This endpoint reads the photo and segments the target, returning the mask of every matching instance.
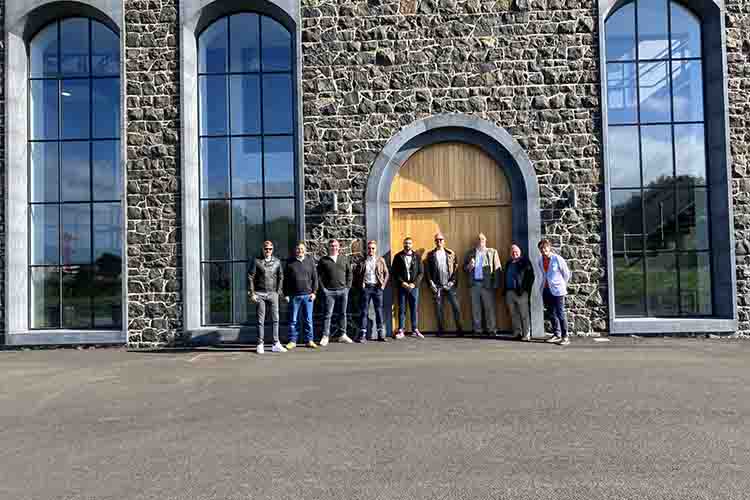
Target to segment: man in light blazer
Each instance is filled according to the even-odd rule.
[[[571,273],[564,258],[553,252],[550,240],[544,239],[539,242],[538,246],[541,256],[538,261],[538,265],[543,277],[542,292],[544,306],[550,315],[552,321],[553,335],[547,342],[563,345],[569,344],[565,307],[565,297],[567,293],[567,285],[571,277]]]

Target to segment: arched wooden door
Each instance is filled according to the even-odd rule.
[[[503,265],[507,259],[512,234],[511,193],[506,177],[498,164],[478,147],[464,143],[448,142],[430,145],[415,153],[402,167],[393,182],[390,195],[391,217],[391,247],[393,256],[403,248],[403,239],[409,235],[414,241],[414,247],[424,260],[428,251],[434,248],[434,234],[440,231],[445,235],[448,247],[455,251],[462,266],[465,254],[473,247],[477,233],[482,232],[487,236],[488,245],[498,249]],[[426,279],[420,290],[419,324],[422,331],[432,332],[437,330],[435,308]],[[462,326],[465,331],[471,331],[471,307],[468,275],[461,270],[459,281],[459,297],[462,313]],[[499,290],[495,301],[499,330],[510,330],[510,318]],[[394,329],[397,328],[397,299],[394,295]],[[446,328],[453,329],[452,314],[446,314]]]

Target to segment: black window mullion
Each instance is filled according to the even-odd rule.
[[[225,91],[227,106],[227,118],[229,139],[227,141],[228,152],[227,153],[229,174],[228,175],[228,186],[227,188],[229,196],[228,201],[229,216],[228,221],[229,247],[230,262],[235,258],[234,252],[233,215],[233,198],[232,180],[233,176],[232,161],[232,108],[231,75],[225,74]],[[230,298],[229,302],[230,308],[229,314],[230,322],[235,321],[234,310],[234,264],[229,263],[229,284]],[[227,20],[227,48],[226,65],[227,71],[231,70],[231,57],[232,47],[231,24],[231,15]]]
[[[648,297],[648,280],[647,247],[645,197],[645,193],[643,179],[643,158],[642,129],[640,115],[640,79],[638,13],[638,0],[634,0],[635,40],[635,66],[636,88],[636,112],[638,143],[638,164],[640,180],[641,228],[641,249],[643,278],[642,301],[643,306],[646,316],[650,316]]]
[[[268,239],[268,235],[266,207],[266,185],[265,178],[266,174],[265,155],[265,137],[263,96],[264,92],[263,40],[262,16],[257,16],[258,28],[258,35],[259,47],[258,51],[259,61],[259,100],[260,120],[261,170],[261,184],[262,204],[261,202],[263,237],[264,241]]]

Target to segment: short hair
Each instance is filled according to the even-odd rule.
[[[445,237],[443,233],[441,232],[439,232],[435,234],[434,238],[437,238],[439,236],[443,238],[444,239]]]
[[[486,240],[487,238],[485,234],[481,232],[479,232],[476,237],[478,239],[484,238]]]
[[[295,248],[297,247],[301,247],[306,248],[306,245],[304,241],[301,240],[296,243]]]
[[[408,236],[404,238],[403,241],[404,242],[406,242],[408,240],[414,241],[413,240],[410,236]]]
[[[373,244],[377,246],[377,240],[373,239],[372,240],[368,240],[367,243],[368,248],[370,244]]]
[[[329,245],[329,246],[333,244],[335,241],[335,243],[339,243],[340,244],[339,240],[338,240],[334,238],[333,238],[331,239],[330,239],[328,243]]]
[[[550,241],[547,239],[543,239],[539,241],[538,245],[538,249],[540,249],[540,250],[545,247],[550,247],[552,246]]]
[[[262,246],[264,247],[268,245],[270,245],[272,247],[274,246],[273,242],[269,240],[267,240],[263,242]]]

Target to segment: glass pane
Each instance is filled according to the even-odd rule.
[[[32,40],[30,48],[30,75],[32,78],[45,77],[53,77],[57,75],[58,69],[58,23],[52,23],[37,34]]]
[[[229,216],[229,202],[225,201],[214,200],[201,202],[202,214],[202,260],[226,260],[230,259],[231,240]]]
[[[61,64],[61,73],[65,76],[85,76],[89,74],[89,20],[85,18],[69,18],[60,22]]]
[[[30,109],[31,107],[31,122],[30,127],[31,139],[46,140],[58,138],[58,128],[59,118],[58,99],[59,95],[58,86],[58,81],[54,80],[36,80],[31,82]]]
[[[63,201],[86,201],[90,199],[90,142],[65,142],[60,144],[61,150],[61,192]]]
[[[291,34],[280,23],[269,17],[261,17],[262,41],[262,57],[263,71],[291,71]]]
[[[94,238],[94,262],[98,267],[119,268],[122,260],[122,211],[120,203],[94,203],[93,208]]]
[[[247,324],[251,323],[251,317],[249,314],[249,301],[247,293],[247,272],[248,264],[244,262],[233,264],[233,289],[234,297],[233,301],[234,313],[233,323],[238,324]],[[270,322],[270,310],[267,313],[267,322]],[[255,318],[254,310],[252,318]]]
[[[709,217],[708,194],[706,188],[697,188],[695,189],[679,189],[678,194],[677,207],[680,248],[686,250],[707,250],[709,247]]]
[[[232,282],[231,271],[231,264],[227,263],[210,263],[202,265],[203,297],[203,318],[204,324],[224,324],[231,323],[231,286]]]
[[[689,10],[678,3],[673,1],[670,6],[671,7],[672,53],[672,58],[680,58],[701,57],[701,31],[700,22],[696,16],[692,14]]]
[[[700,61],[672,61],[674,121],[678,122],[685,121],[703,121],[703,95],[702,66]]]
[[[672,253],[661,254],[647,257],[647,301],[650,316],[674,316],[678,315],[678,300],[676,260],[676,256]]]
[[[30,171],[31,179],[31,202],[53,202],[58,201],[59,196],[58,143],[31,143],[31,167]]]
[[[227,28],[228,22],[226,17],[216,21],[203,31],[199,38],[199,72],[204,73],[222,73],[227,71],[227,60],[228,52],[227,48],[228,40],[228,35]]]
[[[93,136],[96,138],[118,138],[120,135],[120,84],[119,79],[115,78],[93,79]]]
[[[256,75],[235,75],[230,77],[230,86],[231,112],[232,134],[260,134],[260,100],[259,77]]]
[[[676,145],[676,173],[679,181],[683,183],[689,183],[699,185],[704,185],[707,183],[706,170],[706,160],[704,134],[704,126],[701,124],[691,124],[687,125],[675,125],[674,129]]]
[[[668,46],[668,25],[667,4],[668,0],[647,0],[637,2],[638,7],[637,18],[638,26],[639,60],[654,59],[666,59],[669,57]]]
[[[222,135],[227,134],[228,130],[227,76],[199,76],[200,88],[200,113],[201,117],[200,126],[200,135]]]
[[[260,254],[261,245],[264,240],[263,221],[263,209],[261,200],[236,200],[232,202],[233,211],[232,216],[233,255],[233,259],[238,260],[244,260]]]
[[[263,75],[263,131],[267,134],[283,134],[292,133],[292,121],[293,115],[291,77],[283,74]]]
[[[58,328],[60,325],[60,276],[58,267],[52,267],[50,268],[31,268],[30,272],[31,302],[31,328],[39,329],[42,328]]]
[[[121,198],[122,188],[122,177],[120,157],[120,141],[96,141],[92,143],[93,149],[92,169],[93,171],[93,200],[117,200]]]
[[[663,187],[673,185],[674,181],[673,176],[672,133],[671,126],[667,125],[660,125],[656,126],[643,126],[641,129],[641,141],[643,165],[643,179],[644,187]]]
[[[640,174],[638,132],[638,128],[634,126],[618,126],[616,127],[609,127],[608,142],[608,163],[611,186],[615,188],[631,187],[640,187],[641,183]]]
[[[611,190],[612,215],[613,213],[612,226],[613,249],[617,252],[624,252],[624,259],[640,256],[643,243],[641,194],[640,190]]]
[[[265,192],[267,196],[294,196],[294,158],[293,141],[291,136],[285,137],[268,137],[264,138],[264,163],[265,185]]]
[[[59,265],[59,206],[41,205],[32,205],[30,209],[31,219],[31,231],[32,235],[31,244],[31,265]]]
[[[61,139],[88,139],[90,136],[90,105],[91,101],[89,80],[61,80],[61,104],[62,122]]]
[[[242,137],[242,138],[232,138],[232,193],[234,197],[262,197],[261,149],[261,143],[259,138]]]
[[[91,251],[91,205],[87,203],[85,204],[66,204],[61,207],[62,217],[62,265],[90,264],[92,260]]]
[[[92,73],[97,76],[108,75],[118,75],[120,72],[120,60],[119,39],[118,35],[103,24],[96,21],[92,21]]]
[[[607,62],[622,60],[636,60],[635,47],[635,7],[633,2],[619,9],[607,20],[605,28],[606,32],[606,40]]]
[[[121,261],[112,259],[97,265],[94,277],[96,291],[93,298],[94,304],[94,326],[98,328],[118,328],[122,326],[122,284]]]
[[[63,328],[88,328],[92,327],[92,297],[94,293],[93,270],[90,266],[74,266],[76,267],[63,268],[62,289],[63,323]]]
[[[201,154],[201,197],[206,198],[222,198],[229,197],[229,162],[228,139],[224,138],[204,138],[200,140]]]
[[[614,277],[615,295],[615,309],[617,317],[626,316],[645,316],[644,288],[643,257],[639,252],[631,255],[614,255],[614,261],[615,273]]]
[[[640,120],[644,123],[663,122],[671,122],[671,104],[668,73],[667,70],[668,62],[659,62],[657,63],[639,63]]]
[[[271,240],[274,244],[275,250],[275,255],[283,260],[288,258],[292,255],[291,248],[295,244],[296,236],[295,203],[294,199],[267,199],[265,202],[266,211],[265,209],[267,239]]]
[[[679,256],[680,272],[680,300],[683,314],[696,315],[712,315],[711,278],[710,253],[691,253],[685,254]]]
[[[610,124],[637,123],[636,64],[617,64],[607,64],[607,111]]]
[[[231,46],[231,72],[250,72],[259,70],[259,23],[257,14],[247,13],[242,13],[230,16]]]
[[[644,190],[644,195],[645,227],[647,247],[650,250],[670,250],[676,248],[675,191],[671,188],[667,189],[652,189]]]

